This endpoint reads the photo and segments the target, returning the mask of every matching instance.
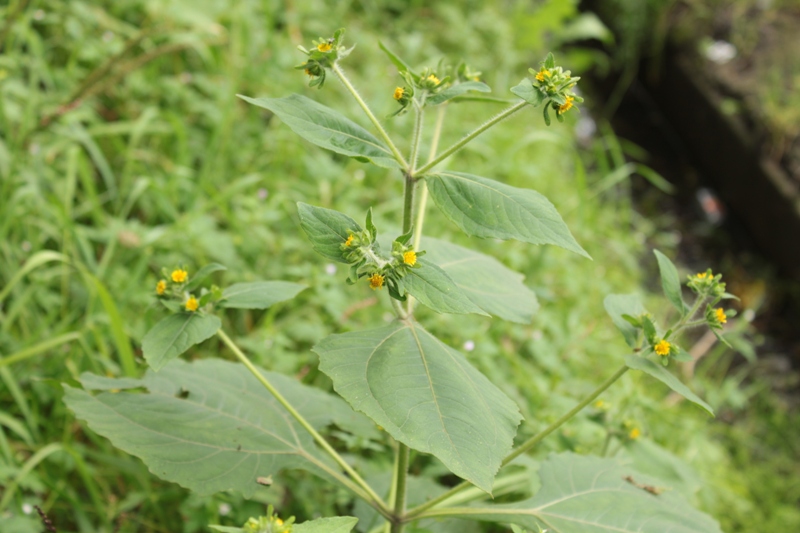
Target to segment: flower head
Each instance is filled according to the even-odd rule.
[[[654,347],[655,353],[661,356],[668,356],[670,352],[671,348],[671,344],[667,341],[663,339],[657,343]]]
[[[639,428],[635,427],[633,428],[632,428],[628,434],[629,439],[633,440],[637,440],[641,435],[641,432]]]
[[[374,290],[379,289],[383,287],[385,281],[385,277],[378,273],[374,273],[369,279],[370,287]]]
[[[535,75],[535,79],[540,82],[543,82],[545,79],[545,77],[550,77],[551,75],[548,69],[542,67],[542,69]]]
[[[405,91],[402,87],[396,87],[393,94],[393,98],[398,101],[402,99],[404,95]]]
[[[179,268],[180,269],[173,270],[171,274],[171,278],[173,282],[178,283],[183,283],[187,281],[188,277],[188,273],[186,270]]]
[[[322,42],[317,45],[317,50],[321,52],[327,52],[331,51],[332,47],[332,45],[328,42]]]
[[[187,311],[194,312],[198,310],[199,304],[198,300],[192,295],[191,294],[189,298],[186,302],[185,304],[185,308]]]
[[[567,111],[573,107],[573,105],[574,97],[570,96],[566,96],[566,100],[565,103],[558,106],[558,113],[561,114],[565,113]]]
[[[348,247],[352,245],[354,238],[354,237],[351,233],[346,240],[344,244],[345,247]]]
[[[720,324],[724,324],[727,323],[727,317],[725,311],[721,308],[717,308],[715,311],[715,316],[717,320]]]
[[[696,278],[699,280],[705,280],[708,276],[709,274],[706,272],[696,273]]]
[[[164,295],[166,291],[167,285],[166,281],[162,279],[163,280],[159,280],[156,286],[156,291],[157,295]]]
[[[433,74],[431,74],[425,79],[429,82],[434,85],[438,85],[440,83],[440,79],[436,76]]]
[[[417,259],[417,253],[413,250],[409,250],[403,253],[403,261],[405,265],[412,266],[416,265]]]

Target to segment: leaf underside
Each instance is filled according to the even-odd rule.
[[[416,450],[435,455],[453,472],[487,492],[491,492],[492,482],[503,458],[510,451],[516,428],[521,418],[516,405],[458,352],[447,346],[414,322],[399,322],[380,329],[329,336],[312,349],[320,356],[320,369],[332,379],[335,390],[357,410],[364,413],[398,440]]]
[[[513,187],[503,183],[470,174],[455,172],[441,172],[426,177],[426,182],[431,195],[437,205],[447,217],[468,235],[488,238],[513,239],[534,244],[552,244],[590,258],[574,238],[552,203],[536,191]]]
[[[639,296],[635,294],[610,294],[605,297],[604,302],[604,307],[611,318],[615,326],[619,329],[628,345],[634,349],[637,345],[639,330],[623,318],[623,315],[628,315],[632,317],[638,317],[646,312]]]
[[[258,281],[260,282],[238,283],[227,287],[223,292],[223,301],[219,303],[223,307],[245,309],[265,309],[277,303],[294,298],[298,293],[307,288],[307,285],[283,281]]]
[[[348,263],[343,256],[341,245],[345,243],[349,235],[348,230],[354,233],[362,230],[359,224],[347,215],[334,210],[309,205],[298,201],[298,211],[301,226],[311,242],[313,249],[328,259],[342,263]]]
[[[206,340],[215,334],[221,326],[221,320],[215,316],[198,313],[183,312],[166,317],[156,324],[145,336],[142,340],[142,349],[144,357],[150,367],[157,371],[191,347]]]
[[[203,360],[192,363],[176,360],[157,373],[149,370],[138,386],[147,389],[147,393],[128,392],[91,394],[65,385],[65,402],[78,418],[86,420],[91,429],[110,440],[117,447],[142,459],[155,475],[203,494],[235,489],[249,498],[257,488],[256,477],[273,475],[286,468],[302,468],[324,477],[331,463],[316,447],[311,437],[242,365],[220,360]],[[318,429],[334,422],[349,427],[346,420],[355,414],[343,401],[320,390],[305,386],[287,376],[261,371],[272,383],[309,422]],[[88,379],[85,386],[99,385],[104,389],[111,387],[109,380]],[[129,388],[135,384],[127,378],[120,384]]]
[[[534,497],[520,502],[502,505],[479,505],[458,509],[464,511],[463,518],[516,524],[535,531],[540,527],[546,528],[549,533],[721,533],[718,523],[707,515],[692,508],[680,494],[663,485],[659,480],[644,476],[617,460],[578,455],[569,452],[551,456],[542,464],[540,475],[542,488]],[[640,487],[644,485],[666,489],[657,496]]]
[[[443,269],[427,259],[418,259],[419,268],[412,268],[399,282],[403,289],[429,308],[440,313],[466,314],[471,313],[489,316],[471,300],[468,296],[450,277]]]

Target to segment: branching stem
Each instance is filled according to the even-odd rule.
[[[529,104],[523,100],[516,104],[499,113],[471,132],[447,149],[434,159],[415,171],[413,175],[415,179],[419,179],[429,171],[448,157],[462,148],[478,136],[503,120],[511,116]]]
[[[391,151],[397,161],[406,172],[409,170],[409,165],[406,161],[377,118],[373,113],[337,63],[333,63],[332,70],[352,95],[377,130],[379,134]]]

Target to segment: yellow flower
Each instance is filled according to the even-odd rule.
[[[634,427],[629,433],[628,436],[631,440],[635,440],[639,438],[641,436],[641,432],[638,428]]]
[[[279,518],[275,518],[275,522],[278,526],[282,526],[284,522],[283,521],[283,520]]]
[[[185,310],[193,312],[197,310],[199,306],[199,303],[197,299],[192,295],[191,295],[185,304]]]
[[[708,273],[706,272],[701,272],[703,273],[698,273],[696,276],[698,280],[703,280],[707,278],[708,277]]]
[[[304,69],[305,74],[307,74],[309,76],[313,76],[313,73],[309,70],[311,69]]]
[[[717,308],[715,311],[715,315],[720,324],[724,324],[727,323],[727,317],[724,310],[721,308]]]
[[[394,91],[393,97],[394,99],[399,101],[403,96],[405,91],[402,87],[397,87]]]
[[[654,349],[656,354],[663,356],[668,356],[671,348],[671,344],[667,341],[663,339],[655,345]]]
[[[433,74],[430,74],[426,79],[430,82],[434,84],[438,84],[440,83],[440,79]]]
[[[331,44],[327,42],[323,42],[319,44],[318,43],[317,50],[321,52],[329,52],[332,48]]]
[[[536,75],[535,77],[537,81],[543,82],[545,78],[546,77],[550,77],[550,73],[548,69],[542,68]]]
[[[162,279],[163,280],[159,280],[156,286],[156,291],[157,295],[162,295],[166,292],[167,285],[166,281]]]
[[[188,272],[183,269],[175,269],[171,274],[171,278],[173,282],[178,283],[183,283],[187,281],[188,277]]]
[[[605,401],[601,400],[597,400],[594,404],[594,408],[595,407],[599,409],[603,409],[607,407],[607,405]]]
[[[385,278],[382,274],[374,273],[369,279],[370,286],[373,290],[382,288],[384,284]]]
[[[570,96],[566,96],[566,101],[565,103],[558,106],[558,114],[562,114],[569,110],[573,105],[574,98]]]
[[[417,260],[417,256],[415,252],[415,251],[411,250],[407,251],[403,254],[403,263],[409,266],[413,266],[416,264]]]
[[[349,235],[344,244],[345,247],[350,247],[354,239],[353,234]]]

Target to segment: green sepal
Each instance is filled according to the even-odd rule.
[[[543,117],[546,125],[549,126],[551,125],[551,122],[549,114],[549,105],[545,105],[543,108]]]
[[[372,207],[370,207],[367,212],[365,223],[366,228],[370,234],[370,242],[374,243],[377,237],[377,229],[373,222],[373,214]]]
[[[405,246],[409,243],[413,235],[413,226],[408,232],[401,235],[397,237],[394,241],[394,242],[399,244]]]

